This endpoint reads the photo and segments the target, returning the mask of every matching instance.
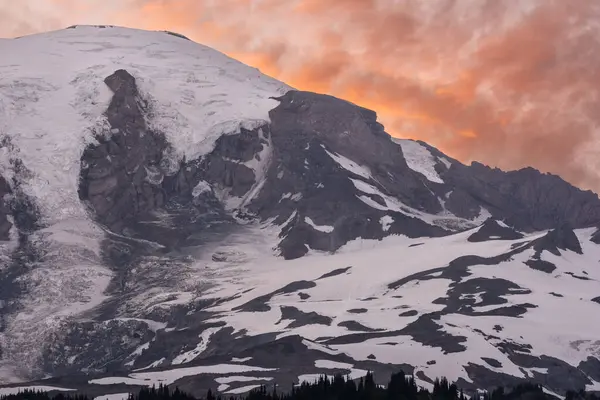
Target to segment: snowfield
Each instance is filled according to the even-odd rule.
[[[202,294],[201,298],[232,298],[210,309],[216,315],[206,323],[221,323],[248,337],[278,331],[278,339],[298,335],[306,339],[303,345],[325,356],[347,356],[355,362],[341,362],[324,359],[316,360],[314,364],[323,374],[346,369],[355,378],[367,372],[354,364],[371,360],[393,364],[407,363],[431,377],[445,376],[454,381],[461,378],[472,383],[464,367],[470,363],[477,363],[496,372],[526,378],[544,368],[524,368],[514,363],[497,345],[508,341],[532,347],[531,355],[555,357],[575,367],[590,355],[600,356],[599,325],[595,319],[582,318],[582,315],[595,315],[600,305],[590,300],[600,291],[600,272],[588,270],[589,281],[573,278],[570,273],[583,274],[584,266],[600,260],[600,246],[589,242],[590,229],[576,232],[585,250],[584,256],[567,251],[558,257],[544,251],[543,258],[556,264],[557,270],[551,274],[534,270],[524,264],[534,251],[528,250],[499,265],[474,265],[467,268],[469,275],[461,283],[479,279],[504,279],[526,290],[506,291],[506,304],[472,307],[476,313],[529,302],[536,306],[520,316],[471,316],[456,312],[442,315],[437,323],[442,331],[455,337],[463,337],[464,350],[448,352],[441,348],[424,344],[407,334],[399,332],[424,315],[441,311],[446,307],[435,300],[447,295],[456,283],[441,275],[451,261],[465,254],[489,258],[507,253],[516,245],[542,237],[546,232],[534,234],[519,240],[501,240],[473,243],[466,240],[476,229],[437,239],[411,239],[400,236],[391,236],[381,241],[358,240],[345,246],[335,255],[315,252],[301,259],[284,262],[278,258],[256,254],[256,246],[249,243],[233,243],[239,252],[249,251],[247,263],[208,263],[213,287]],[[94,383],[142,383],[173,382],[188,369],[170,370],[150,374],[137,374],[122,378],[108,378]],[[302,313],[315,313],[332,321],[311,323],[290,327],[294,319],[283,320],[283,310],[288,307],[296,308]],[[368,334],[353,343],[322,345],[324,338],[338,338],[359,333]],[[270,310],[245,312],[243,306],[261,297]],[[300,282],[315,282],[296,291],[276,293],[282,288]],[[230,373],[254,370],[250,358],[232,360],[245,363]],[[207,333],[197,344],[203,348],[210,348],[211,333]],[[317,379],[320,373],[298,375],[298,381]],[[200,366],[195,373],[217,373],[222,366],[214,366],[204,371]],[[396,289],[390,287],[396,280],[413,276]],[[365,330],[358,331],[344,321],[358,322]],[[186,352],[173,360],[174,366],[183,358],[193,361]],[[487,366],[483,359],[497,360],[500,366]],[[380,337],[368,337],[370,332],[387,332]],[[429,388],[428,382],[417,377],[418,384]],[[551,294],[559,287],[562,298]]]

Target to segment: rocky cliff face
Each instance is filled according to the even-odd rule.
[[[89,203],[98,221],[114,232],[122,233],[125,226],[132,232],[147,228],[148,221],[156,218],[156,212],[173,209],[175,203],[184,208],[204,208],[216,212],[221,219],[228,219],[225,210],[249,213],[262,221],[272,220],[281,227],[279,250],[286,259],[301,257],[311,249],[333,252],[354,238],[380,239],[391,234],[402,234],[412,237],[435,237],[477,225],[474,221],[484,209],[488,216],[504,221],[519,230],[529,232],[553,228],[567,222],[578,228],[594,225],[600,218],[600,203],[593,193],[580,191],[555,176],[545,175],[531,169],[509,172],[489,168],[477,163],[467,167],[428,147],[424,147],[440,160],[434,165],[441,181],[433,182],[409,167],[404,158],[401,145],[393,141],[376,119],[375,113],[334,97],[305,92],[291,91],[277,99],[281,104],[270,112],[271,124],[219,138],[213,151],[197,160],[176,160],[163,134],[147,129],[144,120],[147,106],[140,97],[134,79],[127,71],[119,70],[105,80],[114,94],[107,113],[110,131],[97,138],[99,144],[88,146],[82,158],[80,198]],[[193,201],[202,192],[204,201]],[[164,241],[158,234],[152,240]]]

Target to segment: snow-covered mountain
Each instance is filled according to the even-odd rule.
[[[438,376],[446,376],[468,390],[530,379],[559,394],[568,389],[600,390],[600,268],[600,201],[595,194],[579,190],[555,176],[528,169],[506,172],[479,164],[464,165],[424,143],[390,138],[372,111],[330,96],[298,91],[220,53],[174,34],[109,27],[78,26],[55,32],[0,41],[0,119],[1,151],[0,382],[18,387],[23,382],[96,393],[125,393],[141,385],[172,382],[191,392],[210,387],[226,394],[241,393],[267,381],[286,386],[322,373],[344,372],[356,377],[372,369],[382,380],[401,367],[426,387]]]

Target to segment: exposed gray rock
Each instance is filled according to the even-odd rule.
[[[594,233],[590,239],[593,243],[600,244],[600,228],[598,228],[595,233]]]
[[[123,363],[131,353],[143,344],[149,342],[154,335],[145,322],[131,320],[125,321],[113,320],[105,323],[87,322],[78,322],[70,324],[60,331],[55,333],[48,347],[44,349],[45,370],[52,371],[58,375],[66,375],[80,373],[115,373],[123,370]],[[68,342],[68,346],[63,345]]]
[[[493,371],[481,365],[473,363],[468,363],[464,368],[472,382],[466,382],[462,379],[459,383],[461,388],[470,389],[480,389],[492,391],[498,387],[515,386],[523,382],[523,380],[507,374]]]
[[[24,191],[21,184],[22,180],[30,176],[30,172],[18,158],[11,158],[10,162],[14,172],[11,188],[6,180],[2,178],[0,186],[0,190],[4,191],[3,196],[0,200],[0,220],[7,235],[4,239],[9,239],[8,235],[11,229],[16,229],[18,240],[17,246],[12,251],[9,258],[0,266],[0,333],[6,329],[8,319],[21,309],[20,298],[28,292],[28,282],[21,278],[38,266],[47,255],[47,251],[40,247],[32,237],[34,233],[44,227],[40,221],[40,214],[37,206],[34,202]],[[8,147],[9,152],[14,150],[9,140],[3,140],[2,146]],[[0,343],[0,359],[5,351]],[[7,220],[9,215],[13,218],[14,225]]]
[[[484,222],[478,230],[466,239],[471,242],[479,242],[491,240],[515,240],[523,238],[523,234],[511,228],[506,227],[500,225],[494,218],[490,218]]]
[[[502,363],[495,359],[486,357],[482,357],[480,358],[484,361],[489,365],[496,368],[500,368],[502,367]]]
[[[370,328],[358,322],[354,321],[343,321],[339,323],[336,325],[344,327],[351,331],[362,332],[374,332],[381,331],[381,329],[376,329]]]
[[[579,369],[585,373],[589,377],[597,382],[600,382],[600,360],[595,357],[589,356],[586,360],[581,362],[578,366]]]
[[[544,260],[536,259],[532,259],[525,262],[526,265],[535,270],[541,271],[549,274],[556,270],[556,266],[552,263]]]
[[[534,242],[534,248],[538,257],[543,250],[548,251],[555,255],[561,256],[560,250],[564,251],[569,250],[581,255],[582,253],[581,245],[570,224],[564,224],[549,232],[545,235]]]
[[[417,320],[408,325],[401,330],[401,334],[411,336],[415,341],[427,346],[440,348],[445,354],[465,351],[466,347],[462,343],[466,342],[467,337],[461,336],[455,336],[443,331],[442,327],[434,321],[440,317],[433,313],[420,316]]]
[[[434,384],[434,380],[433,380],[426,375],[422,370],[420,370],[416,372],[416,377],[423,381],[427,382],[431,384]]]
[[[332,319],[329,317],[321,315],[315,312],[310,312],[306,313],[294,307],[290,306],[281,306],[281,321],[286,320],[292,320],[293,322],[289,323],[285,328],[294,328],[306,325],[318,324],[323,325],[331,325]]]
[[[312,288],[317,286],[315,282],[309,281],[296,281],[268,294],[257,297],[242,305],[235,308],[234,310],[238,310],[246,312],[263,312],[268,311],[272,308],[267,303],[271,298],[277,295],[293,293],[298,291]]]
[[[316,279],[319,280],[327,278],[332,277],[343,274],[350,270],[353,267],[348,267],[346,268],[342,268],[336,269],[325,274]]]
[[[280,248],[285,258],[296,258],[306,254],[309,248],[326,251],[334,251],[347,242],[358,237],[378,239],[393,233],[403,233],[411,237],[444,235],[444,230],[397,212],[387,212],[368,206],[356,196],[364,194],[358,190],[349,178],[362,181],[377,188],[383,194],[397,197],[406,204],[415,208],[441,211],[439,202],[422,182],[418,174],[407,167],[400,146],[394,145],[377,122],[375,113],[330,96],[304,92],[290,91],[279,99],[280,105],[270,112],[271,124],[272,160],[263,189],[249,205],[249,209],[263,219],[275,218],[278,223],[284,223],[297,208],[297,213],[282,231]],[[373,177],[369,178],[343,168],[333,157],[345,157],[369,169]],[[385,214],[395,219],[388,231],[384,231],[379,221]],[[326,232],[318,230],[305,222],[307,216],[317,225],[332,227],[331,231]],[[285,198],[286,193],[296,194],[296,198],[301,197],[302,208],[297,207],[294,197]]]
[[[590,191],[579,190],[555,175],[543,174],[532,168],[526,168],[516,171],[505,172],[496,168],[490,168],[480,163],[474,162],[469,167],[455,162],[450,169],[443,171],[441,177],[453,190],[446,202],[446,208],[457,215],[465,217],[473,216],[473,211],[480,205],[485,207],[495,219],[501,220],[518,230],[528,232],[555,228],[567,222],[578,228],[596,225],[600,215],[600,202],[597,195]]]
[[[164,177],[172,174],[163,157],[169,146],[161,134],[147,131],[144,116],[147,106],[139,94],[134,77],[124,70],[119,70],[104,80],[114,94],[106,114],[112,132],[119,132],[110,136],[97,136],[98,145],[89,145],[83,154],[79,193],[80,199],[89,203],[98,220],[116,232],[120,232],[140,214],[147,213],[164,205],[166,201],[166,195],[163,186]]]
[[[586,386],[592,383],[583,371],[565,362],[552,357],[545,356],[537,357],[522,353],[508,352],[507,356],[518,365],[525,368],[546,368],[548,373],[542,374],[534,372],[532,382],[541,384],[550,389],[559,393],[563,393],[567,390],[577,391]]]
[[[587,281],[592,280],[586,276],[582,275],[578,275],[572,272],[565,272],[565,274],[572,276],[574,278],[581,280]]]
[[[11,238],[9,234],[13,225],[8,218],[11,214],[10,206],[5,199],[12,193],[12,191],[8,183],[4,178],[0,176],[0,241],[7,241]]]
[[[418,315],[418,311],[414,310],[411,310],[404,312],[399,315],[402,317],[409,317]]]
[[[367,312],[368,310],[364,308],[355,308],[357,309],[351,309],[346,311],[349,313],[358,314],[362,314]]]

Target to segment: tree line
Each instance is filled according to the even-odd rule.
[[[332,377],[322,376],[314,382],[304,382],[300,385],[292,387],[290,392],[279,392],[275,386],[269,387],[264,385],[240,397],[216,395],[209,389],[204,398],[198,399],[176,388],[172,389],[167,386],[162,385],[158,387],[142,388],[135,394],[130,394],[127,400],[315,400],[474,400],[549,400],[557,398],[549,394],[545,393],[540,385],[528,383],[524,383],[509,389],[500,387],[490,392],[485,391],[479,392],[469,397],[454,384],[450,384],[446,378],[439,379],[434,382],[432,391],[418,387],[413,377],[405,375],[402,371],[392,375],[386,387],[375,384],[374,376],[370,371],[365,377],[355,381],[338,374]],[[0,400],[93,400],[87,395],[62,393],[51,395],[46,392],[37,392],[29,390],[20,393],[4,396],[0,396]],[[571,391],[566,393],[565,400],[600,400],[600,396],[581,390],[577,392]]]

